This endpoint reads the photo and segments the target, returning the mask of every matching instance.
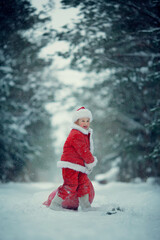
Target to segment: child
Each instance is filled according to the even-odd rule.
[[[94,190],[90,180],[87,175],[91,172],[93,168],[97,163],[97,159],[93,155],[93,150],[92,129],[88,127],[90,127],[90,123],[92,120],[92,116],[91,112],[87,109],[83,107],[81,107],[74,113],[73,118],[73,124],[72,129],[64,145],[63,149],[63,153],[61,157],[61,161],[57,162],[57,166],[62,169],[62,175],[64,180],[63,185],[58,188],[54,197],[50,205],[50,209],[59,210],[64,208],[76,210],[78,209],[79,203],[83,210],[87,210],[91,207],[91,203],[93,200],[94,194]]]

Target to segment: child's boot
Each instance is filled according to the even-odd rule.
[[[87,211],[91,209],[91,205],[89,201],[89,194],[87,194],[79,198],[79,203],[82,209],[82,210]]]
[[[56,211],[61,210],[63,209],[62,206],[63,199],[61,198],[56,194],[51,203],[49,208],[53,210],[58,210]]]

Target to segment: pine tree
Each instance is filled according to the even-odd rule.
[[[43,77],[42,70],[52,62],[42,59],[38,56],[40,51],[49,41],[50,29],[47,29],[46,24],[49,19],[47,16],[42,18],[35,10],[27,0],[2,0],[0,6],[0,79],[0,148],[0,180],[3,182],[11,180],[25,180],[25,176],[27,172],[27,168],[28,164],[33,162],[37,154],[40,155],[40,153],[44,151],[45,147],[38,144],[33,144],[33,138],[37,138],[34,132],[30,133],[33,126],[38,128],[39,131],[45,127],[51,128],[49,115],[45,108],[45,104],[50,100],[53,99],[53,93],[54,89],[51,85],[47,87],[45,79]],[[42,34],[35,38],[34,33],[41,29]],[[48,136],[48,141],[51,142],[51,136]],[[40,138],[44,138],[43,134]],[[33,175],[31,179],[35,179]]]
[[[90,102],[89,106],[93,107],[95,114],[101,112],[100,119],[96,119],[97,125],[98,138],[104,143],[104,147],[100,141],[99,147],[101,163],[104,170],[108,165],[108,159],[105,155],[113,153],[121,158],[119,179],[127,181],[136,177],[140,177],[144,179],[150,176],[160,176],[159,141],[159,113],[158,115],[160,96],[160,86],[159,81],[160,73],[160,55],[158,51],[160,48],[160,5],[159,1],[136,1],[132,0],[128,1],[120,0],[99,1],[91,0],[77,1],[63,0],[62,3],[67,7],[79,7],[80,11],[79,18],[74,24],[74,27],[64,26],[64,31],[58,34],[59,39],[67,41],[70,43],[69,51],[64,53],[58,53],[62,56],[71,58],[71,68],[79,70],[85,70],[89,72],[94,72],[95,84],[93,88],[85,89],[86,95],[83,92],[83,99]],[[89,80],[86,85],[89,85]],[[101,129],[101,125],[104,130]]]

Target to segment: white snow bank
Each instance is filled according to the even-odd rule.
[[[117,180],[117,176],[119,172],[119,167],[113,167],[115,168],[111,168],[108,172],[101,174],[99,174],[95,176],[95,180],[100,183],[104,183],[102,182],[106,183],[110,182],[115,181]]]
[[[49,209],[42,205],[42,202],[46,200],[51,191],[53,191],[57,186],[57,184],[47,183],[36,183],[38,184],[29,183],[25,184],[21,183],[10,183],[8,184],[0,184],[0,216],[1,220],[0,229],[0,240],[62,240],[66,239],[75,240],[95,240],[93,239],[105,240],[159,240],[160,232],[160,210],[159,206],[160,196],[160,187],[141,183],[137,184],[115,183],[111,183],[107,185],[99,185],[98,183],[94,183],[95,190],[96,194],[93,206],[98,208],[98,211],[82,212],[80,209],[78,212],[70,211],[65,211],[57,212]],[[125,209],[124,212],[119,212],[113,215],[106,215],[106,211],[114,206],[119,206]]]
[[[98,174],[95,176],[95,180],[99,183],[105,184],[110,182],[114,182],[118,180],[118,175],[120,170],[118,165],[121,161],[121,158],[120,157],[116,157],[116,155],[114,154],[108,154],[105,158],[105,160],[113,158],[116,160],[112,161],[110,171],[109,169],[106,173]]]

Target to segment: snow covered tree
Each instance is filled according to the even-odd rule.
[[[147,0],[138,1],[132,0],[127,1],[121,0],[114,0],[102,1],[90,0],[78,1],[62,0],[64,7],[79,7],[79,18],[74,24],[74,26],[64,26],[64,31],[58,34],[59,39],[67,41],[71,44],[68,52],[58,53],[62,56],[71,58],[71,65],[72,69],[85,70],[88,72],[95,72],[95,85],[88,89],[84,89],[83,95],[84,103],[88,100],[88,105],[93,107],[95,115],[101,116],[96,121],[95,127],[100,139],[99,147],[102,171],[105,171],[108,165],[108,159],[105,155],[113,153],[121,158],[119,179],[127,181],[136,177],[140,177],[144,179],[150,176],[160,176],[159,141],[159,123],[160,119],[158,114],[160,98],[160,55],[158,51],[160,48],[160,2]],[[91,83],[87,80],[86,85]],[[103,72],[103,77],[100,76]]]
[[[46,24],[49,19],[44,13],[37,14],[35,10],[31,5],[30,1],[24,0],[10,0],[8,1],[2,0],[0,6],[0,80],[0,153],[0,180],[3,182],[10,180],[26,180],[27,166],[33,163],[37,155],[39,159],[37,169],[43,159],[41,159],[41,155],[45,150],[48,143],[48,148],[54,154],[53,146],[51,146],[51,140],[52,142],[50,131],[43,132],[43,129],[51,128],[49,115],[45,108],[46,102],[53,100],[54,94],[54,84],[51,85],[51,79],[44,79],[43,72],[44,69],[51,64],[51,61],[47,61],[39,57],[40,50],[48,43],[49,37],[52,32],[48,29]],[[42,139],[46,138],[46,145],[33,142],[33,139],[37,138]],[[33,128],[42,133],[37,136],[37,132]],[[32,180],[36,180],[32,173]],[[28,172],[28,177],[30,178],[30,172]]]

